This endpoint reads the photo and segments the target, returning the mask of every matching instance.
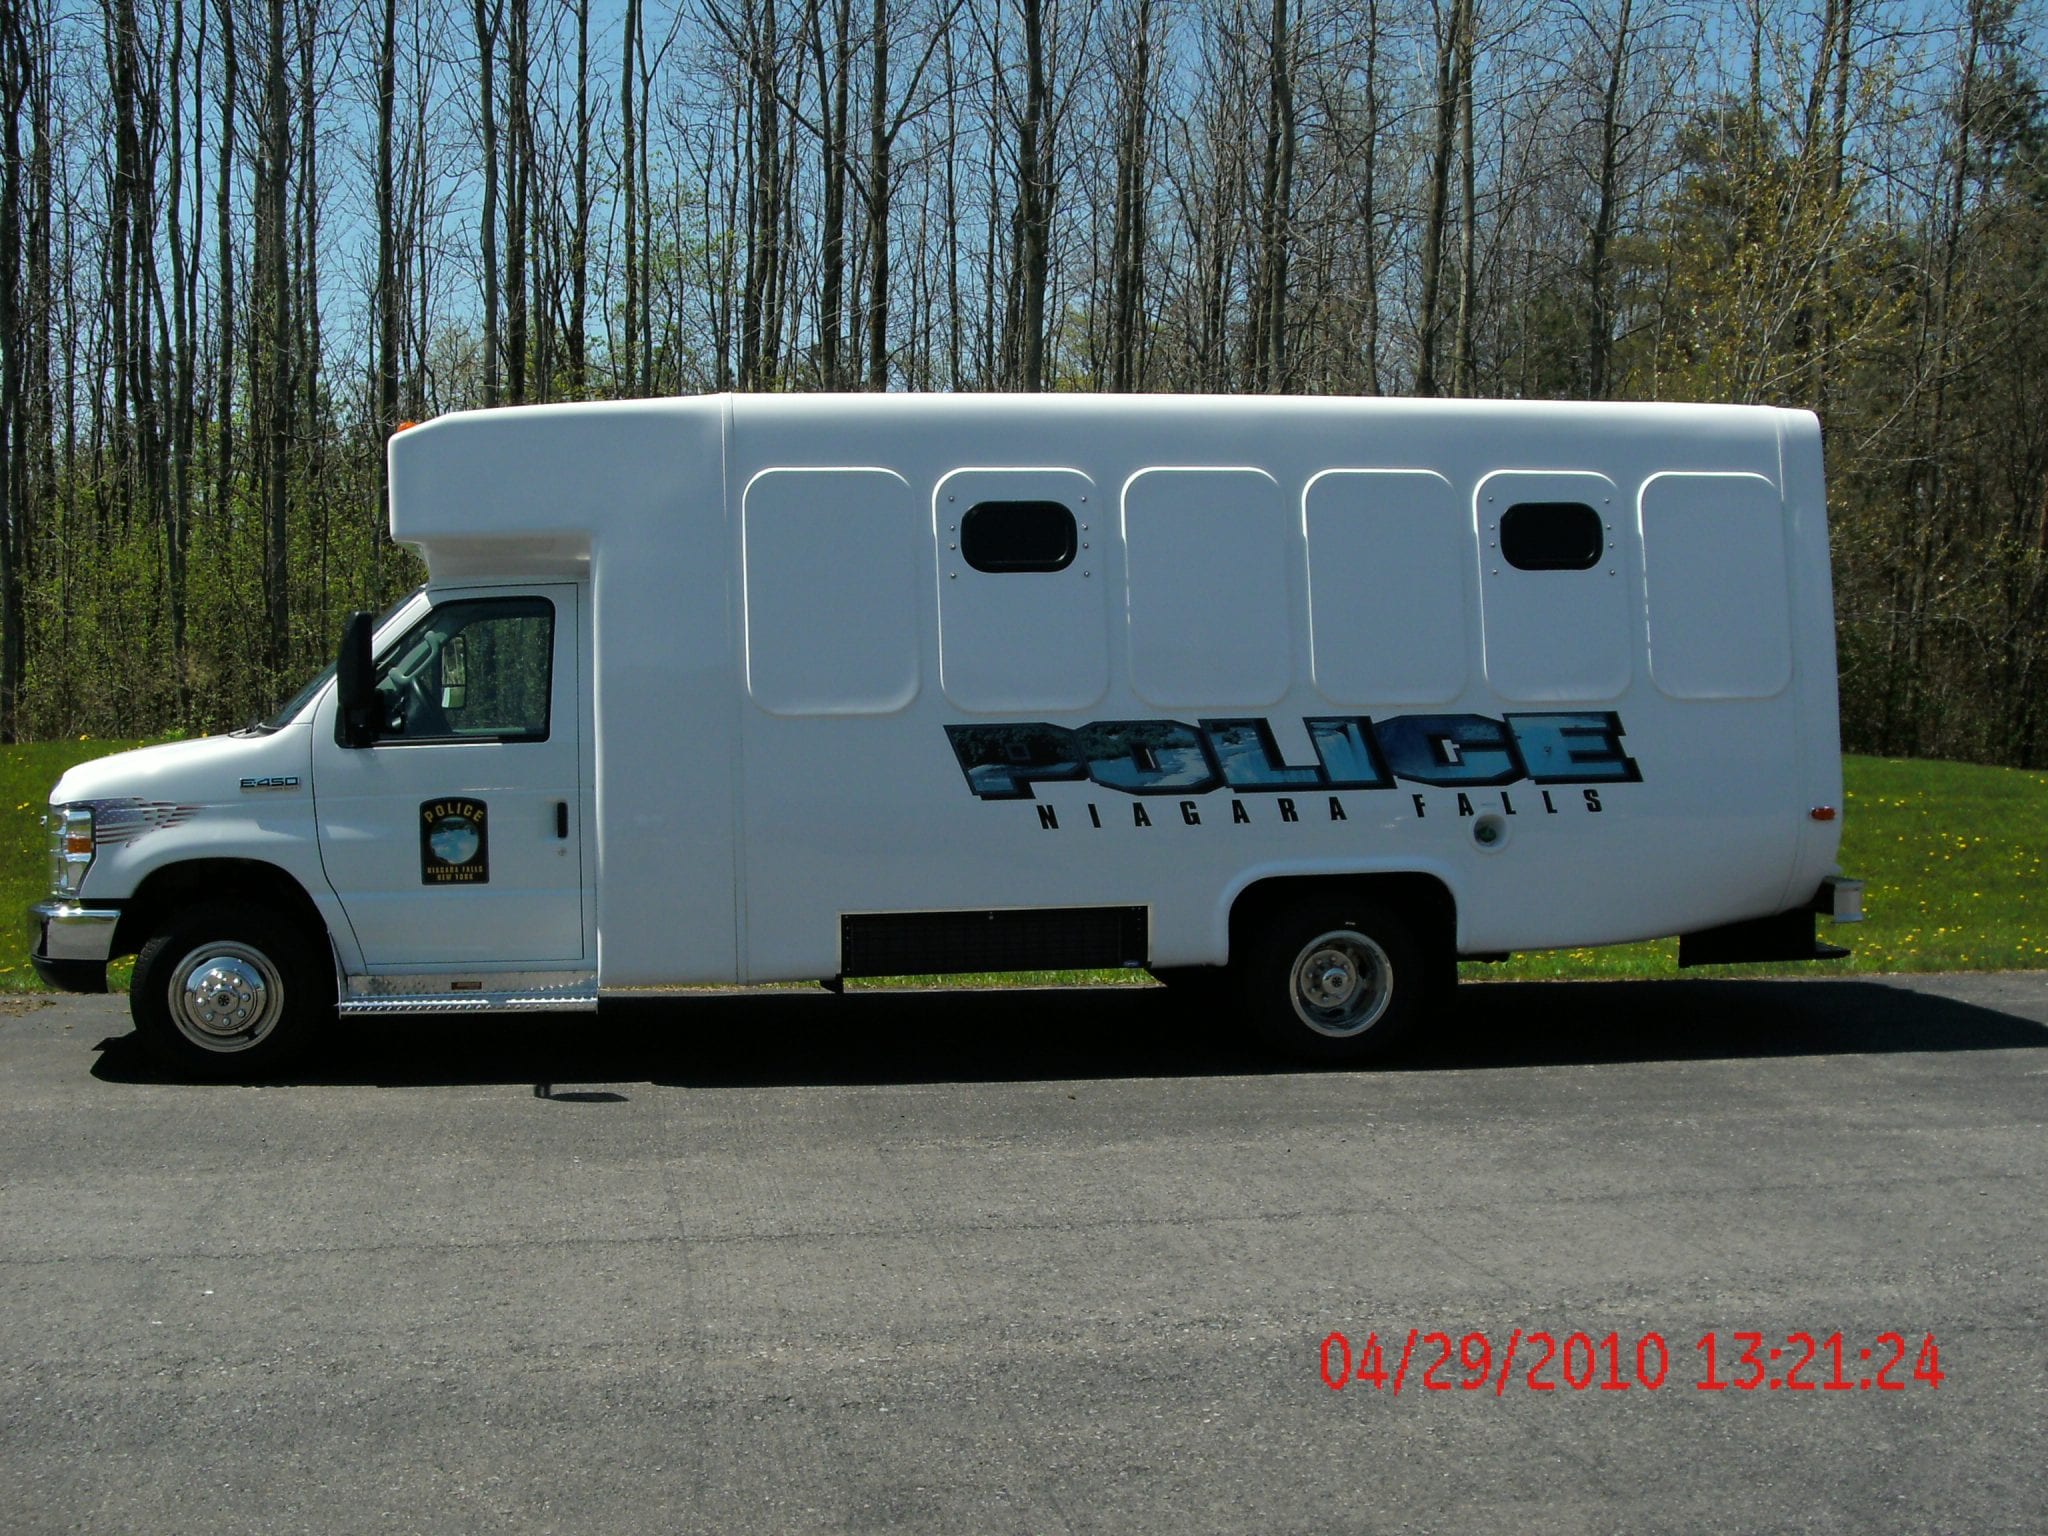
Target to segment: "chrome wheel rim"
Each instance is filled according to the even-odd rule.
[[[1332,930],[1313,939],[1300,950],[1290,972],[1290,999],[1297,1015],[1314,1033],[1333,1038],[1352,1038],[1372,1028],[1385,1013],[1393,998],[1393,967],[1384,949],[1371,937],[1353,930]]]
[[[184,1038],[206,1051],[229,1053],[250,1049],[272,1032],[282,1017],[284,994],[282,978],[274,962],[256,948],[232,941],[217,941],[196,948],[179,963],[167,986],[170,1017]]]

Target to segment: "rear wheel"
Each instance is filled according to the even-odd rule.
[[[210,1077],[253,1076],[273,1071],[298,1055],[332,1014],[335,994],[332,967],[313,938],[283,917],[246,904],[222,902],[197,908],[176,918],[141,949],[130,986],[130,1008],[140,1036],[153,1054],[179,1071]]]
[[[1370,901],[1346,899],[1340,894],[1293,902],[1274,911],[1259,927],[1239,973],[1243,997],[1253,1023],[1272,1044],[1303,1059],[1332,1062],[1357,1061],[1387,1055],[1409,1037],[1427,1013],[1444,999],[1454,972],[1446,953],[1411,919]]]

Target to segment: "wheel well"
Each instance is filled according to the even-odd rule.
[[[309,895],[295,878],[276,866],[254,860],[210,859],[176,863],[153,872],[123,907],[111,953],[116,956],[136,953],[160,928],[166,915],[177,908],[220,899],[239,899],[265,905],[302,926],[311,935],[325,938],[326,924]]]
[[[1453,952],[1456,939],[1456,903],[1449,889],[1435,876],[1411,872],[1329,876],[1279,876],[1255,882],[1237,895],[1230,912],[1230,945],[1233,958],[1239,956],[1266,916],[1282,905],[1322,893],[1334,899],[1366,899],[1385,903],[1415,917],[1420,938],[1440,944],[1446,956]]]

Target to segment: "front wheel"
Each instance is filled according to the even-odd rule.
[[[1455,970],[1411,920],[1380,905],[1333,897],[1295,902],[1276,911],[1262,924],[1247,955],[1240,977],[1246,1007],[1254,1024],[1271,1043],[1300,1058],[1326,1062],[1357,1061],[1388,1054],[1411,1035],[1422,1018],[1443,999]]]
[[[300,1053],[331,1015],[335,997],[332,968],[316,943],[297,926],[272,913],[239,903],[218,903],[183,914],[141,948],[130,987],[130,1011],[144,1044],[162,1061],[180,1071],[208,1077],[256,1076],[273,1071]]]

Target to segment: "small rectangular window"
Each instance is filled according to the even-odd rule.
[[[961,519],[960,532],[961,554],[972,568],[986,573],[1057,572],[1069,566],[1076,553],[1076,521],[1071,511],[1060,503],[1048,501],[983,501],[970,508]]]
[[[1500,554],[1515,568],[1530,571],[1570,571],[1591,569],[1600,561],[1604,548],[1601,517],[1591,506],[1574,502],[1532,502],[1513,505],[1502,515],[1499,525]]]

